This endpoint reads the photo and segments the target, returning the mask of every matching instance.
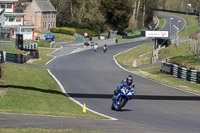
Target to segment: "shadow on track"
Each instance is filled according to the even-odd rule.
[[[191,101],[200,101],[200,96],[171,96],[155,95],[135,95],[133,99],[134,101],[134,99],[137,100],[184,100],[188,101],[186,100]],[[68,93],[69,96],[73,98],[90,98],[105,99],[112,99],[112,96],[114,95],[110,94],[92,94],[76,93]]]

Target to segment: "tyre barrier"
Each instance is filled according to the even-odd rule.
[[[32,43],[28,45],[23,45],[23,50],[32,50],[38,48],[38,43]]]
[[[0,52],[0,64],[5,62],[5,57],[4,59],[5,55],[5,52],[1,51]]]
[[[163,62],[160,64],[162,65],[161,72],[173,75],[174,77],[189,81],[191,82],[200,84],[200,71],[194,70],[189,69],[181,67],[177,65]]]
[[[6,53],[6,62],[18,63],[22,64],[27,62],[30,58],[30,52],[29,52],[25,54],[20,54],[10,53]]]

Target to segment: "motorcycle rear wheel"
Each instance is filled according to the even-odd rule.
[[[115,108],[113,104],[111,106],[111,110],[115,110]]]

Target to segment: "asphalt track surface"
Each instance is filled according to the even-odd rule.
[[[152,41],[150,38],[145,40],[129,43],[113,45],[108,47],[108,51],[104,54],[101,48],[96,52],[92,50],[88,50],[76,53],[57,57],[47,65],[51,72],[60,82],[69,96],[83,104],[85,103],[87,107],[102,114],[118,119],[117,121],[103,120],[98,120],[80,119],[59,117],[23,115],[18,116],[18,114],[0,114],[1,117],[0,122],[4,119],[4,123],[11,123],[4,125],[0,124],[0,127],[14,127],[12,123],[16,121],[19,125],[15,127],[35,127],[44,128],[65,129],[94,130],[108,131],[129,132],[134,132],[138,133],[145,132],[165,132],[196,133],[200,133],[200,99],[197,95],[182,91],[178,89],[163,85],[138,75],[132,74],[136,85],[136,91],[135,98],[129,102],[121,111],[111,111],[111,100],[114,90],[119,82],[130,74],[129,72],[124,70],[117,65],[113,58],[116,54]],[[172,16],[166,15],[159,15],[166,19],[166,24],[162,30],[169,30],[169,21]],[[182,18],[174,17],[173,23],[176,24],[177,20]],[[185,21],[181,20],[180,26],[182,27],[185,25]]]

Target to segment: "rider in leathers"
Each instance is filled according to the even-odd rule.
[[[135,88],[134,90],[135,84],[133,82],[133,78],[130,74],[126,79],[122,80],[117,86],[117,88],[114,92],[115,95],[121,90],[124,85],[126,88],[126,89],[131,90],[132,90],[132,94],[133,94],[130,99],[130,101],[133,97],[135,93]]]

